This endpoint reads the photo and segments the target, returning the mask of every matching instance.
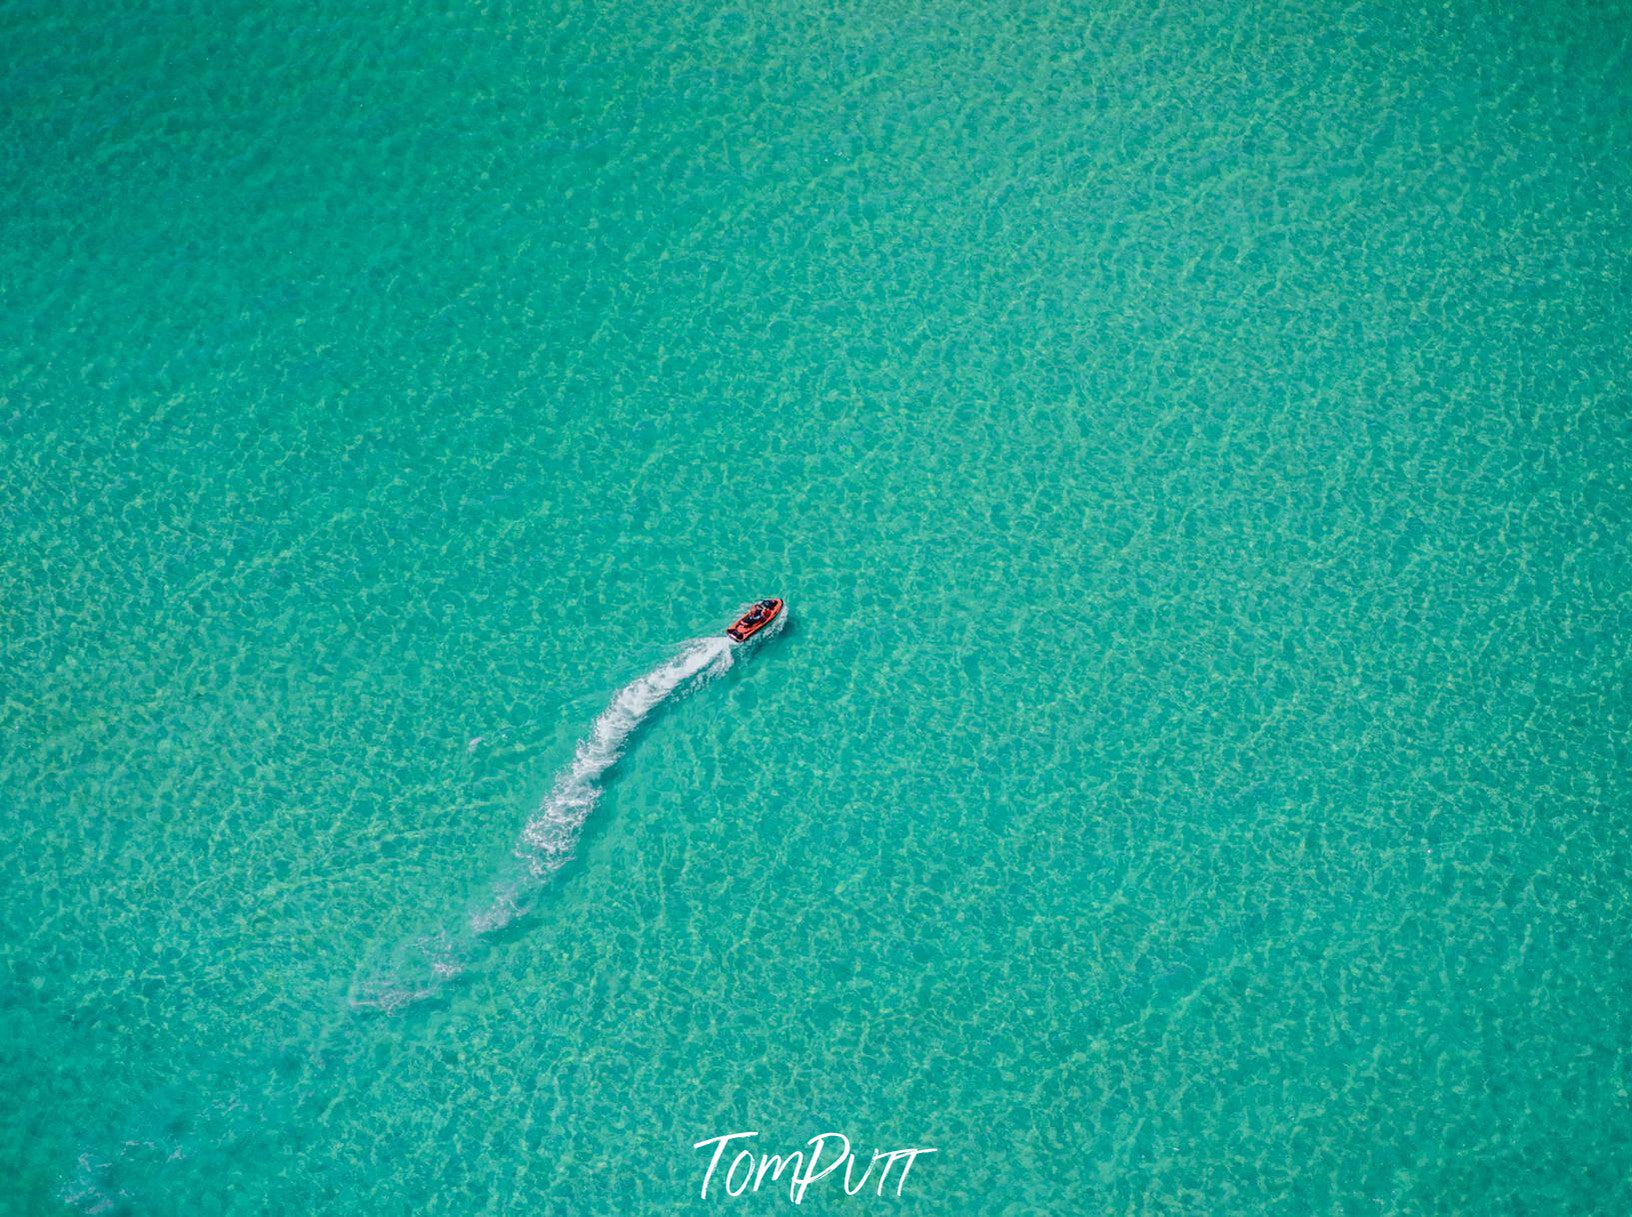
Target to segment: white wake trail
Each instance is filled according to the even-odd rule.
[[[523,830],[514,852],[525,872],[499,885],[491,902],[470,914],[470,929],[480,935],[501,929],[528,911],[527,896],[570,859],[582,826],[599,800],[603,775],[619,760],[630,737],[658,706],[724,673],[732,665],[734,644],[728,637],[720,636],[694,640],[671,660],[622,688],[595,722],[589,735],[579,743],[572,764],[558,776],[552,791]]]
[[[351,1005],[392,1011],[436,995],[446,983],[461,975],[482,950],[485,938],[502,930],[530,912],[541,888],[571,857],[584,824],[600,799],[604,775],[619,760],[632,735],[663,703],[689,692],[730,669],[737,644],[723,635],[691,640],[671,659],[620,689],[577,747],[572,762],[558,776],[550,792],[522,832],[513,850],[515,862],[473,905],[462,931],[436,933],[418,938],[385,974],[354,988]]]

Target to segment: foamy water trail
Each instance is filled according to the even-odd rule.
[[[356,986],[351,998],[352,1005],[391,1011],[431,997],[468,967],[483,950],[484,940],[529,913],[542,886],[570,859],[584,823],[600,799],[604,775],[620,758],[634,732],[664,703],[687,693],[730,669],[737,644],[723,635],[690,641],[671,659],[620,689],[577,747],[572,762],[558,776],[550,792],[523,829],[513,851],[514,862],[472,906],[461,928],[420,937],[383,975]]]
[[[469,929],[478,935],[500,930],[528,911],[530,894],[569,860],[583,824],[600,798],[602,777],[621,756],[630,737],[657,707],[725,672],[732,665],[734,645],[729,638],[718,636],[690,641],[676,657],[622,688],[595,722],[589,735],[579,743],[571,765],[559,775],[551,792],[523,830],[514,852],[523,873],[506,877],[469,916]]]

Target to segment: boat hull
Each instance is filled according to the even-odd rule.
[[[757,603],[755,607],[741,617],[726,630],[726,634],[735,642],[745,642],[763,631],[782,616],[786,603],[777,597]],[[756,619],[755,612],[763,610],[763,614]]]

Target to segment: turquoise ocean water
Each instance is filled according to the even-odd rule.
[[[805,1209],[960,1214],[1623,1214],[1632,1210],[1632,359],[1632,10],[1625,4],[1032,3],[138,4],[5,0],[0,29],[0,1213],[608,1214],[782,1210],[786,1194],[698,1201],[704,1137],[757,1128],[772,1149],[836,1128],[863,1146],[934,1146],[898,1200],[812,1188]],[[763,594],[789,598],[791,626],[748,659],[688,647]]]

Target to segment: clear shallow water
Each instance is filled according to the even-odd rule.
[[[0,798],[0,1206],[12,1211],[598,1213],[696,1208],[700,1138],[749,1127],[784,1145],[835,1127],[867,1143],[938,1145],[896,1207],[914,1212],[1624,1212],[1632,1202],[1629,700],[1629,10],[1327,7],[739,6],[341,10],[12,3],[0,8],[0,460]],[[649,719],[531,914],[488,943],[454,984],[390,1017],[353,1007],[356,988],[479,905],[612,696],[758,594],[788,596],[795,622],[755,660]]]

